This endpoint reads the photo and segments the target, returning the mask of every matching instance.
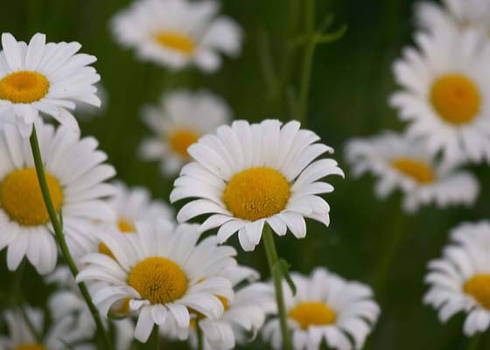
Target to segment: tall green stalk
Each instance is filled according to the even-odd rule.
[[[202,330],[199,325],[199,320],[196,320],[196,327],[198,346],[197,350],[204,350],[204,339]]]
[[[469,339],[468,342],[466,349],[469,350],[478,350],[482,336],[481,332],[480,334],[478,334]]]
[[[272,232],[269,226],[265,223],[264,227],[262,237],[269,267],[271,275],[272,276],[274,285],[279,318],[282,335],[283,345],[283,350],[292,350],[292,345],[287,319],[287,312],[284,300],[282,285],[282,273],[280,268],[279,270],[279,260]]]
[[[151,343],[150,344],[149,348],[153,350],[159,350],[160,346],[159,339],[160,339],[159,332],[159,326],[157,325],[155,325],[152,332],[149,343]]]
[[[63,231],[63,228],[53,204],[47,183],[40,150],[35,126],[33,126],[30,142],[32,152],[38,179],[44,202],[55,233],[55,239],[59,245],[64,258],[74,278],[78,275],[78,270],[67,245]],[[83,297],[93,317],[96,324],[97,330],[103,341],[104,349],[108,350],[112,349],[111,342],[102,322],[100,315],[91,298],[85,283],[79,283],[78,286]]]

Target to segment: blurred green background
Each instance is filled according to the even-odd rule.
[[[283,61],[282,50],[291,30],[291,20],[287,5],[292,1],[302,5],[303,0],[221,0],[223,12],[237,20],[245,31],[243,53],[236,59],[226,59],[223,67],[215,75],[206,75],[192,69],[178,74],[168,72],[153,64],[137,61],[132,51],[122,49],[113,39],[109,30],[109,21],[115,12],[128,4],[131,0],[3,0],[0,4],[0,28],[2,32],[12,32],[18,39],[27,40],[36,32],[46,32],[49,41],[80,41],[83,45],[82,51],[96,55],[99,59],[95,65],[102,77],[102,83],[108,94],[108,102],[101,114],[81,123],[83,134],[96,136],[118,172],[119,178],[131,185],[142,185],[151,189],[155,197],[167,200],[173,179],[165,179],[160,173],[157,164],[139,161],[136,150],[142,139],[149,132],[141,122],[141,106],[155,103],[164,89],[183,87],[194,89],[206,88],[226,98],[237,117],[257,121],[266,117],[291,118],[283,100],[271,98],[261,70],[260,49],[267,36],[274,54],[272,60],[279,68]],[[306,239],[298,241],[289,236],[278,241],[280,254],[292,264],[294,270],[308,273],[316,266],[324,266],[348,279],[358,280],[379,288],[376,298],[382,307],[382,315],[368,345],[371,349],[465,349],[468,341],[462,335],[462,314],[445,325],[440,324],[435,311],[420,302],[426,289],[423,283],[426,262],[440,255],[442,246],[446,243],[448,230],[463,221],[484,219],[488,210],[489,183],[490,171],[485,167],[474,168],[482,182],[482,192],[476,206],[470,209],[458,208],[444,210],[428,207],[411,216],[404,216],[400,210],[398,194],[383,202],[374,198],[372,178],[366,177],[356,181],[347,173],[346,180],[332,179],[337,190],[326,198],[332,206],[331,225],[328,229],[310,220]],[[316,22],[320,24],[328,13],[335,14],[333,30],[346,23],[349,29],[340,41],[317,47],[312,77],[307,127],[318,133],[324,142],[336,148],[335,158],[340,161],[344,170],[348,170],[343,158],[343,145],[351,137],[372,135],[386,129],[402,130],[403,126],[387,103],[387,97],[395,88],[390,64],[399,55],[401,47],[410,43],[413,30],[412,9],[414,0],[316,0]],[[47,294],[34,271],[30,267],[22,283],[26,300],[40,306]],[[239,261],[255,267],[268,277],[263,249],[258,249],[252,254],[240,253]],[[2,307],[7,306],[12,274],[7,271],[3,251],[0,262]],[[301,56],[292,55],[291,87],[298,87]],[[402,236],[400,247],[389,264],[386,258],[400,229]],[[490,335],[480,344],[482,349],[490,348]],[[256,349],[269,348],[257,342]],[[386,276],[386,282],[378,283]]]

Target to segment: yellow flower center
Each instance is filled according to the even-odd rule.
[[[196,48],[196,44],[193,38],[187,34],[173,31],[158,31],[154,36],[157,43],[164,47],[178,52],[185,55],[189,55],[193,54]]]
[[[25,169],[15,170],[6,176],[0,185],[0,205],[12,220],[24,226],[35,226],[45,224],[49,222],[49,216],[43,199],[35,168],[27,168]],[[63,194],[58,180],[50,174],[45,172],[48,187],[55,210],[59,212],[63,202]]]
[[[247,220],[253,221],[259,219],[268,217],[280,212],[286,207],[290,196],[290,185],[286,178],[279,172],[274,169],[262,167],[248,169],[235,174],[228,183],[223,196],[223,200],[227,207],[236,217]]]
[[[118,221],[118,227],[120,232],[123,233],[134,233],[135,231],[135,229],[133,224],[131,221],[124,218],[120,218]]]
[[[306,329],[311,326],[317,326],[333,324],[336,319],[336,315],[334,311],[328,306],[322,302],[300,302],[296,307],[289,311],[288,317],[292,319],[297,322],[302,329]]]
[[[47,349],[44,345],[40,344],[22,344],[15,347],[14,350],[47,350]]]
[[[114,311],[115,314],[118,315],[124,316],[128,314],[130,310],[129,304],[131,299],[129,298],[125,298],[118,306]]]
[[[470,295],[483,307],[490,310],[490,274],[478,274],[467,280],[464,286],[464,292]]]
[[[187,159],[190,158],[187,149],[199,139],[199,134],[191,130],[187,130],[181,129],[183,130],[177,130],[172,133],[169,138],[170,145],[172,150],[180,156]]]
[[[438,78],[433,84],[430,97],[432,105],[441,117],[448,122],[459,125],[470,122],[476,117],[480,110],[481,104],[481,97],[477,85],[467,77],[459,74],[449,74]]]
[[[423,184],[433,182],[435,178],[434,171],[428,165],[421,161],[409,158],[398,158],[392,161],[392,166],[405,175],[413,179],[418,182]]]
[[[178,265],[169,259],[161,257],[150,257],[143,260],[134,266],[131,271],[128,278],[128,284],[136,290],[142,298],[148,300],[153,304],[166,304],[178,299],[184,295],[187,289],[188,283],[186,275]]]
[[[50,86],[49,82],[45,76],[39,73],[30,71],[20,71],[9,74],[0,80],[0,99],[8,100],[14,103],[29,103],[37,101],[43,98],[48,92]]]

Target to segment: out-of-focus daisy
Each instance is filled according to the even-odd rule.
[[[159,106],[155,107],[147,107],[144,111],[144,121],[155,135],[143,142],[140,152],[145,159],[161,161],[162,173],[169,175],[174,175],[178,173],[183,165],[189,161],[190,157],[187,151],[188,147],[196,142],[202,135],[213,132],[218,126],[228,123],[231,118],[231,113],[225,101],[218,97],[206,91],[193,92],[185,91],[178,91],[162,96]]]
[[[75,109],[77,101],[100,107],[100,101],[96,94],[97,88],[93,85],[101,79],[93,67],[88,66],[96,61],[96,57],[85,54],[77,54],[81,47],[80,43],[74,42],[46,43],[46,38],[44,34],[35,34],[28,44],[17,40],[10,33],[3,33],[1,38],[3,50],[0,54],[0,127],[5,123],[13,123],[17,125],[23,136],[30,136],[33,122],[39,118],[39,113],[49,115],[61,123],[77,130],[78,124],[69,110]]]
[[[434,2],[424,1],[417,4],[416,11],[416,18],[419,25],[423,28],[433,31],[446,30],[448,25],[457,25],[462,30],[469,28],[479,30],[488,35],[490,34],[490,1],[486,0],[442,0],[442,7]]]
[[[201,328],[204,342],[204,349],[209,350],[223,350],[234,349],[237,343],[242,345],[254,339],[256,335],[263,325],[267,314],[272,313],[275,309],[274,291],[269,285],[262,283],[254,283],[244,284],[246,280],[251,281],[258,279],[259,275],[256,271],[246,267],[240,266],[232,266],[225,269],[222,276],[230,280],[235,288],[235,295],[233,301],[229,301],[225,299],[221,299],[225,309],[223,316],[219,320],[199,319],[197,325]],[[195,349],[197,345],[197,334],[194,327],[194,332],[192,332],[191,343]],[[196,325],[195,318],[192,325]]]
[[[224,242],[234,233],[238,231],[239,240],[244,250],[251,252],[260,241],[264,224],[268,224],[278,235],[285,235],[288,228],[298,239],[306,236],[305,216],[329,225],[329,204],[318,195],[333,192],[333,186],[320,180],[329,175],[344,175],[334,159],[315,160],[326,152],[331,153],[333,149],[318,142],[320,138],[314,132],[300,128],[300,124],[296,120],[283,125],[277,120],[266,120],[258,124],[250,124],[245,121],[235,121],[232,126],[222,126],[217,129],[216,133],[204,136],[188,150],[194,161],[183,167],[181,175],[175,182],[175,187],[170,196],[172,202],[185,198],[196,198],[180,210],[177,219],[182,222],[203,214],[212,214],[202,225],[203,230],[220,226],[218,233],[218,242]]]
[[[79,337],[74,337],[75,333],[79,334],[84,332],[84,330],[75,328],[82,327],[83,325],[75,323],[73,317],[53,318],[51,325],[46,331],[45,326],[46,318],[42,311],[23,305],[24,313],[19,309],[6,310],[2,315],[2,321],[4,321],[8,330],[8,336],[0,336],[0,347],[4,350],[65,350],[69,344],[70,349],[79,350],[88,350],[95,349],[94,345],[87,343],[85,338]],[[31,324],[37,334],[33,334],[33,330],[30,327]],[[29,323],[28,323],[24,317],[28,317]]]
[[[91,313],[87,306],[69,269],[65,266],[59,266],[54,272],[45,278],[48,283],[57,284],[58,290],[51,295],[48,301],[48,305],[51,312],[51,317],[57,322],[69,318],[74,326],[64,334],[64,339],[91,339],[94,335],[96,330],[96,326]],[[134,331],[134,321],[130,318],[126,318],[118,320],[107,319],[106,322],[111,322],[114,327],[115,341],[116,350],[129,350],[132,343]],[[90,291],[95,290],[93,286],[89,286]]]
[[[152,61],[176,70],[184,68],[190,65],[194,65],[207,72],[215,71],[221,64],[221,53],[231,56],[235,56],[240,52],[241,42],[241,30],[233,20],[224,16],[218,16],[219,7],[218,2],[209,0],[197,2],[186,0],[139,0],[127,9],[117,14],[113,21],[113,31],[118,41],[126,46],[135,48],[139,56],[143,59]]]
[[[103,242],[110,250],[116,259],[97,253],[86,255],[82,260],[86,265],[77,277],[77,281],[98,282],[106,283],[94,293],[94,301],[105,316],[113,304],[127,300],[130,310],[137,313],[138,319],[135,331],[135,338],[143,342],[147,340],[155,324],[163,328],[176,329],[179,334],[188,334],[190,322],[190,310],[197,312],[211,319],[218,319],[224,313],[224,307],[219,297],[233,301],[233,291],[230,281],[219,276],[224,268],[235,263],[232,257],[235,253],[232,247],[218,246],[215,237],[210,237],[197,244],[200,235],[197,225],[181,225],[175,229],[170,221],[161,221],[155,224],[136,224],[137,234],[131,235],[106,235],[101,238]]]
[[[490,44],[482,42],[480,33],[472,30],[459,31],[452,26],[436,33],[418,33],[415,40],[418,48],[406,48],[402,59],[397,60],[393,66],[397,82],[402,86],[403,90],[395,93],[391,98],[391,104],[397,108],[401,119],[409,122],[408,133],[411,137],[424,139],[430,152],[435,153],[442,151],[447,162],[455,162],[469,160],[475,162],[490,161],[490,65]]]
[[[79,135],[67,127],[61,126],[56,130],[51,126],[40,123],[36,125],[48,186],[55,210],[63,216],[64,231],[68,245],[75,259],[86,252],[87,248],[93,246],[93,239],[94,220],[112,221],[114,214],[109,205],[104,201],[104,197],[114,194],[114,187],[104,182],[115,174],[113,167],[103,163],[107,158],[106,154],[97,149],[98,142],[92,137],[80,139]],[[22,138],[18,130],[13,125],[6,125],[0,134],[0,248],[8,247],[7,262],[9,270],[15,270],[25,255],[38,272],[44,274],[54,270],[57,258],[57,248],[52,232],[52,228],[40,189],[28,139]]]
[[[419,206],[433,202],[442,207],[452,204],[463,204],[470,205],[474,203],[479,192],[479,184],[474,175],[469,172],[455,169],[441,164],[430,154],[424,144],[417,140],[413,140],[404,135],[400,135],[393,133],[385,132],[384,134],[367,139],[355,139],[349,142],[346,148],[346,156],[352,167],[354,176],[359,176],[367,172],[371,173],[379,179],[375,188],[376,193],[380,198],[384,198],[397,189],[402,190],[404,195],[403,206],[405,210],[411,212],[417,210]]]
[[[462,311],[467,314],[464,326],[464,332],[467,336],[471,336],[478,332],[483,332],[487,330],[490,324],[490,223],[486,221],[473,224],[463,224],[452,231],[451,235],[453,242],[444,249],[443,257],[432,261],[428,264],[429,272],[424,280],[430,285],[430,289],[424,298],[424,302],[439,310],[439,317],[441,322],[445,322],[455,314]]]
[[[380,308],[374,300],[372,290],[367,286],[358,282],[347,281],[335,274],[329,272],[323,268],[318,268],[309,277],[295,273],[291,276],[297,288],[296,296],[292,295],[290,289],[284,286],[286,306],[288,311],[288,323],[292,333],[293,346],[295,350],[319,350],[324,341],[329,348],[346,350],[353,349],[362,349],[366,339],[376,322],[380,312]],[[264,329],[264,336],[271,344],[274,349],[282,349],[282,343],[281,332],[278,318],[267,323]]]

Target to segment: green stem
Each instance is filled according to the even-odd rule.
[[[299,99],[298,114],[297,118],[303,125],[306,124],[308,109],[308,99],[310,90],[313,61],[316,46],[314,22],[315,22],[315,0],[305,0],[305,20],[306,30],[305,36],[307,40],[304,53],[301,78],[300,87]]]
[[[53,204],[47,183],[45,174],[38,140],[35,126],[33,126],[30,142],[36,170],[39,183],[43,197],[55,234],[56,241],[58,242],[64,258],[74,278],[78,275],[78,270],[69,250],[65,238],[60,220],[58,220],[58,216]],[[93,317],[97,327],[97,329],[104,342],[104,349],[110,349],[112,348],[110,340],[106,331],[103,325],[101,317],[91,298],[87,288],[83,282],[78,284],[81,293]]]
[[[155,325],[152,332],[150,339],[150,349],[159,350],[160,346],[159,348],[159,326],[157,325]]]
[[[269,226],[265,224],[262,235],[268,263],[271,275],[273,279],[280,323],[282,335],[283,343],[282,349],[287,350],[292,350],[292,346],[287,319],[287,313],[284,300],[281,278],[282,278],[280,269],[277,268],[279,260],[272,232]]]
[[[198,344],[198,350],[204,350],[204,338],[202,330],[199,325],[199,320],[196,320],[196,328]]]
[[[479,347],[480,342],[482,337],[482,333],[481,333],[479,334],[478,334],[469,339],[468,342],[466,349],[469,350],[477,350]]]

